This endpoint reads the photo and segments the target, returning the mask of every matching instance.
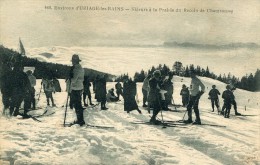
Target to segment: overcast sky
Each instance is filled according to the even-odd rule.
[[[29,0],[0,0],[0,43],[6,46],[17,46],[19,37],[21,37],[24,44],[27,47],[58,46],[76,46],[118,44],[151,44],[156,45],[161,44],[165,41],[187,42],[217,44],[223,44],[233,42],[252,42],[260,44],[260,0],[251,0],[247,1],[241,0],[232,1],[218,0],[199,0],[175,1],[133,1],[129,0],[125,1],[111,1],[107,2],[102,0]],[[80,11],[76,10],[76,6],[97,6],[106,8],[111,7],[123,7],[125,11],[94,11],[86,10]],[[131,7],[158,9],[163,8],[182,9],[182,12],[137,12],[131,11]],[[211,9],[232,10],[233,13],[191,12],[184,12],[183,8],[190,9]],[[74,7],[74,10],[54,10],[54,6],[65,7]],[[45,9],[45,6],[51,6],[53,9]]]

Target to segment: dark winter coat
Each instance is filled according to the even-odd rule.
[[[84,89],[84,93],[88,94],[90,91],[91,84],[89,80],[85,78],[83,82]]]
[[[135,99],[136,93],[137,92],[136,83],[130,80],[131,81],[128,81],[124,82],[123,86],[123,90],[124,104],[124,109],[125,111],[129,111],[133,110],[138,109],[138,106]]]
[[[119,82],[115,84],[115,88],[117,93],[121,93],[123,88],[122,87],[121,83]]]
[[[181,95],[183,99],[188,98],[189,98],[189,92],[188,88],[182,88],[180,94]]]
[[[166,103],[170,103],[172,99],[173,91],[173,84],[171,80],[169,79],[167,79],[163,81],[162,85],[162,89],[163,89],[167,91],[167,93],[165,93],[165,99]]]
[[[106,92],[107,94],[106,90],[107,92],[106,87],[106,82],[105,78],[99,78],[101,79],[97,79],[95,82],[95,98],[96,98],[98,102],[106,101]]]
[[[160,95],[159,91],[160,93],[160,89],[157,88],[157,85],[158,87],[160,82],[154,78],[152,78],[149,80],[149,84],[150,90],[148,96],[148,101],[150,102],[154,102],[159,100]]]
[[[225,90],[222,94],[222,98],[224,99],[224,102],[230,102],[230,103],[234,101],[235,98],[233,92],[229,90]]]
[[[218,95],[220,95],[220,92],[216,89],[211,89],[209,93],[210,99],[218,99]]]

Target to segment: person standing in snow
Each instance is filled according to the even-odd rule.
[[[237,102],[236,104],[234,93],[233,96],[234,97],[231,102],[231,103],[234,107],[235,115],[240,115],[242,114],[238,112],[237,109]],[[230,91],[233,93],[235,90],[236,89],[233,85],[229,84]],[[224,112],[226,108],[224,103],[222,109],[221,114],[224,115],[225,115]]]
[[[120,95],[124,94],[123,93],[122,90],[123,88],[120,82],[118,81],[115,85],[116,92],[119,102],[120,100]]]
[[[11,88],[11,94],[10,111],[10,115],[16,116],[19,115],[19,108],[21,105],[22,101],[26,101],[29,99],[25,99],[29,96],[30,96],[30,92],[31,85],[27,75],[23,72],[23,68],[22,64],[18,63],[15,63],[14,66],[13,70],[10,75],[9,75],[12,80],[9,85]],[[25,105],[24,113],[23,117],[25,118],[29,117],[27,115],[28,110],[26,106]],[[27,103],[28,102],[24,103],[27,104]]]
[[[78,63],[82,60],[80,60],[78,55],[76,54],[74,54],[71,61],[73,66],[72,66],[70,78],[70,96],[71,102],[75,110],[77,118],[77,121],[74,122],[74,124],[78,124],[81,126],[85,124],[83,113],[83,110],[81,102],[82,98],[81,99],[82,92],[84,88],[83,86],[84,76],[84,70],[80,64]]]
[[[173,81],[172,83],[173,74],[171,73],[170,72],[167,79],[164,79],[163,83],[162,84],[162,88],[167,91],[165,94],[165,102],[162,108],[165,110],[171,110],[168,107],[168,105],[172,103],[173,97],[172,98],[173,92]]]
[[[220,95],[220,91],[219,93],[218,89],[216,89],[216,85],[212,85],[212,88],[209,93],[209,97],[211,101],[212,108],[212,112],[214,112],[214,103],[216,107],[217,107],[217,108],[219,112],[219,100],[218,95]]]
[[[28,108],[32,108],[34,111],[36,107],[35,104],[35,90],[34,86],[36,85],[36,77],[33,75],[31,70],[28,70],[26,73],[29,79],[31,85],[30,94],[30,100],[28,106]]]
[[[106,106],[106,92],[107,94],[106,87],[107,76],[108,78],[107,74],[104,74],[103,77],[100,78],[99,76],[96,78],[95,83],[95,97],[97,100],[97,102],[101,102],[101,110],[107,110],[108,108]]]
[[[225,107],[223,111],[224,111],[223,113],[225,118],[229,118],[230,113],[231,105],[235,97],[234,96],[232,90],[231,92],[231,87],[232,86],[228,85],[227,84],[226,89],[222,94],[222,98],[224,99],[224,106],[222,107]]]
[[[47,105],[48,106],[50,106],[50,103],[49,101],[50,99],[53,107],[56,106],[54,102],[53,95],[52,93],[56,91],[55,90],[53,84],[51,75],[49,74],[48,76],[47,74],[45,78],[43,78],[42,83],[45,95],[46,95]]]
[[[182,97],[182,101],[183,107],[186,107],[188,105],[189,99],[189,89],[185,86],[187,85],[183,84],[182,87],[180,94]]]
[[[197,78],[194,70],[191,70],[190,73],[191,78],[190,91],[190,95],[189,102],[187,106],[188,116],[188,120],[185,120],[184,123],[192,123],[192,108],[193,106],[196,117],[195,122],[192,124],[196,124],[201,125],[201,123],[199,111],[198,107],[199,105],[199,100],[201,96],[205,91],[205,87],[201,80]],[[201,91],[200,89],[201,87]]]
[[[146,103],[148,99],[149,87],[149,81],[151,77],[151,76],[149,73],[148,76],[144,79],[142,87],[143,99],[143,107],[147,107]]]
[[[10,84],[12,80],[12,76],[11,78],[10,75],[12,72],[11,66],[6,62],[8,61],[3,61],[2,65],[1,66],[1,70],[0,74],[1,72],[0,81],[0,85],[2,97],[2,101],[4,106],[3,112],[10,107],[11,90],[11,88]]]
[[[139,113],[140,115],[141,113],[141,112],[138,107],[137,103],[135,99],[137,91],[136,84],[135,82],[128,78],[128,76],[124,76],[123,90],[124,106],[124,111],[128,111],[126,112],[128,113],[133,110],[137,110]]]
[[[84,85],[83,98],[84,106],[88,106],[88,104],[86,102],[86,96],[88,96],[89,102],[91,106],[94,105],[92,102],[90,88],[91,84],[89,80],[88,76],[84,76],[83,87]]]
[[[160,88],[160,80],[161,72],[158,70],[157,70],[153,72],[153,76],[149,81],[149,85],[150,89],[148,97],[149,102],[152,104],[153,108],[153,114],[150,120],[151,123],[157,125],[155,124],[160,124],[161,122],[157,120],[156,119],[157,114],[160,112],[161,108],[160,97],[160,93],[159,93],[161,89]]]

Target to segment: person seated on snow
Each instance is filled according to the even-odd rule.
[[[133,110],[137,110],[139,113],[140,115],[141,113],[141,112],[139,108],[138,107],[137,103],[135,99],[137,92],[136,83],[132,81],[131,77],[129,80],[128,76],[124,76],[123,90],[124,106],[124,111],[128,111],[126,112],[128,113]]]
[[[216,89],[216,85],[212,85],[212,88],[209,93],[209,98],[211,101],[212,108],[212,112],[214,112],[214,103],[216,107],[217,107],[217,108],[219,112],[219,100],[218,95],[220,95],[220,91],[219,93],[218,89]]]
[[[45,95],[46,95],[47,102],[47,106],[50,106],[49,100],[51,100],[53,108],[55,106],[56,106],[54,102],[53,95],[52,93],[55,93],[55,89],[53,85],[52,79],[50,75],[47,75],[44,79],[43,77],[42,83]]]
[[[114,92],[114,88],[110,88],[112,89],[108,90],[108,92],[106,96],[107,103],[108,102],[115,102],[119,100],[119,98],[115,96]]]
[[[180,94],[182,97],[182,101],[183,107],[186,107],[188,105],[189,99],[189,91],[188,86],[187,88],[185,84],[183,84],[182,87]]]

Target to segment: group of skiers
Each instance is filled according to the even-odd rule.
[[[235,114],[236,115],[241,115],[237,110],[237,105],[235,99],[235,97],[233,93],[235,89],[236,88],[229,84],[226,86],[226,90],[222,93],[222,98],[224,99],[224,103],[221,110],[220,109],[219,100],[218,95],[220,95],[220,93],[217,88],[216,90],[216,85],[213,85],[212,88],[209,93],[209,99],[211,100],[212,112],[214,112],[214,107],[216,106],[219,113],[221,113],[225,118],[229,118],[231,106],[232,105],[234,106]]]
[[[2,100],[4,105],[4,109],[10,108],[10,115],[17,116],[22,102],[24,100],[24,118],[28,117],[27,112],[31,109],[35,109],[36,107],[35,91],[36,79],[31,70],[28,70],[25,74],[23,71],[23,66],[19,63],[15,63],[13,68],[6,66],[4,74],[1,79],[1,86]],[[160,70],[156,70],[145,78],[142,86],[143,100],[143,107],[147,107],[149,114],[151,109],[153,109],[153,113],[150,122],[153,124],[160,124],[160,121],[155,118],[161,110],[170,110],[168,106],[174,103],[172,95],[174,90],[172,80],[174,73],[170,72],[167,77],[162,78]],[[82,100],[85,107],[88,107],[88,99],[89,101],[89,105],[93,106],[91,93],[90,89],[91,85],[89,78],[84,72],[84,70],[80,64],[80,60],[78,55],[74,54],[71,59],[72,65],[68,79],[66,80],[68,96],[70,99],[69,105],[71,109],[75,109],[77,120],[73,123],[81,126],[85,124],[83,113],[84,108],[82,105]],[[120,101],[120,96],[122,96],[124,100],[124,110],[128,113],[133,110],[137,110],[140,114],[142,113],[138,106],[136,98],[137,94],[137,87],[135,82],[127,76],[124,76],[123,81],[124,79],[123,86],[119,81],[115,85],[117,97],[114,93],[114,88],[107,90],[106,86],[108,75],[104,74],[103,76],[96,76],[96,78],[93,82],[93,90],[95,94],[95,99],[101,104],[101,110],[107,110],[106,102],[113,102]],[[205,91],[205,86],[196,76],[195,71],[190,71],[191,81],[189,88],[183,83],[180,94],[182,97],[182,106],[187,108],[188,115],[188,119],[184,121],[186,123],[201,124],[199,109],[199,100],[201,96]],[[59,90],[55,84],[58,80],[48,74],[41,81],[41,90],[43,88],[46,98],[47,106],[50,106],[50,100],[52,106],[56,106],[53,97],[53,93],[62,91],[61,90],[59,85]],[[233,104],[235,109],[235,114],[238,115],[235,99],[233,92],[234,88],[228,85],[222,95],[224,102],[221,113],[227,118],[229,117],[231,105]],[[221,95],[214,84],[209,93],[209,98],[211,101],[213,113],[214,111],[214,107],[216,106],[219,112],[219,102],[218,95]],[[192,119],[192,107],[194,110],[196,119],[194,123]]]
[[[24,69],[24,67],[18,62],[13,64],[13,70],[11,66],[12,65],[4,64],[4,73],[1,78],[1,85],[2,101],[4,106],[3,113],[6,113],[7,109],[9,109],[9,114],[7,115],[14,116],[20,115],[19,110],[20,106],[24,100],[24,114],[22,114],[24,118],[28,118],[27,112],[31,109],[35,109],[35,91],[34,87],[36,84],[36,80],[35,76],[32,75],[32,71],[28,70],[25,74]]]

